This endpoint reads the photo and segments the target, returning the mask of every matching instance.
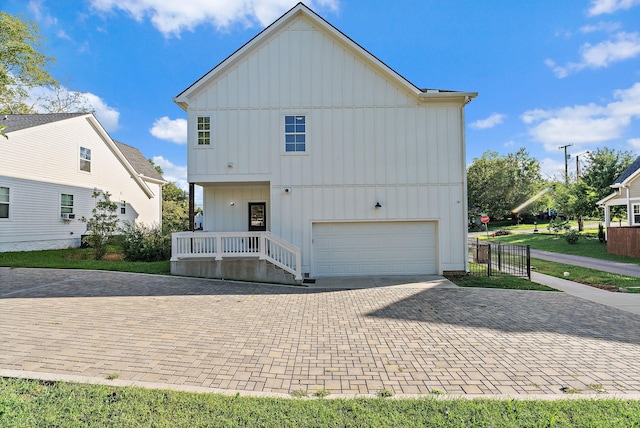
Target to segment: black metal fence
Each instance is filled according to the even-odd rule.
[[[492,243],[476,239],[469,242],[469,270],[471,275],[484,276],[510,276],[531,278],[530,245],[503,244],[498,242]]]

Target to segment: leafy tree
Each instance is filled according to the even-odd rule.
[[[530,157],[526,149],[522,148],[515,152],[502,157],[495,151],[487,151],[479,158],[475,158],[472,163],[467,169],[468,197],[469,207],[488,214],[491,218],[502,219],[510,215],[512,211],[519,207],[518,213],[534,213],[540,210],[542,203],[538,200],[528,201],[545,188],[546,183],[541,176],[539,162],[534,158]]]
[[[38,99],[38,106],[47,113],[71,113],[75,112],[90,113],[94,113],[95,111],[87,98],[83,93],[75,91],[70,91],[57,84],[50,88],[51,90],[47,97]]]
[[[554,183],[554,190],[553,194],[555,202],[556,208],[566,216],[577,219],[578,223],[578,230],[583,232],[583,218],[597,214],[597,208],[595,204],[597,200],[595,189],[581,180],[576,183],[569,184],[559,183]]]
[[[31,21],[24,21],[17,17],[0,10],[0,113],[28,113],[33,112],[31,107],[27,105],[25,101],[30,89],[40,86],[53,86],[58,83],[46,70],[47,65],[54,60],[39,51],[42,38],[38,33],[39,27]]]
[[[92,217],[88,219],[84,217],[80,220],[87,223],[87,229],[88,235],[84,239],[94,250],[94,256],[96,260],[101,260],[107,252],[107,242],[109,238],[118,228],[118,217],[116,213],[118,206],[116,203],[110,200],[110,193],[98,190],[94,190],[92,197],[96,199],[95,206],[92,211]]]
[[[174,232],[185,231],[189,229],[189,198],[188,193],[177,187],[174,182],[168,182],[163,188],[162,215],[162,228],[164,233],[170,233]]]
[[[634,160],[633,155],[628,151],[623,151],[607,148],[599,148],[589,154],[588,158],[589,160],[588,164],[581,174],[579,179],[595,190],[595,194],[593,200],[593,205],[599,200],[607,196],[613,192],[610,186],[620,175],[625,169],[629,167]]]

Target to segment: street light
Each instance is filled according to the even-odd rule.
[[[576,182],[578,182],[579,178],[579,174],[580,170],[579,165],[579,158],[580,156],[589,155],[590,153],[590,151],[585,151],[585,152],[578,154],[575,155],[576,159]]]

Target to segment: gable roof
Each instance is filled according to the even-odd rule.
[[[614,182],[611,187],[618,187],[623,185],[630,179],[636,176],[640,171],[640,155],[628,168],[624,170],[621,174]]]
[[[285,28],[287,24],[299,16],[303,16],[313,22],[316,26],[340,41],[345,45],[354,50],[390,79],[394,80],[401,86],[421,99],[440,98],[462,98],[466,104],[473,98],[477,96],[477,92],[463,92],[433,89],[420,89],[343,33],[304,4],[300,2],[245,44],[175,97],[173,101],[186,111],[188,107],[189,97],[212,80],[219,74],[236,62],[244,53],[252,49],[270,36]]]
[[[115,144],[139,175],[155,180],[165,182],[164,178],[162,176],[151,164],[137,148],[128,145],[116,140],[113,140]]]
[[[51,113],[49,114],[9,114],[0,116],[0,125],[6,125],[5,133],[20,130],[68,119],[74,117],[85,115],[88,113]]]

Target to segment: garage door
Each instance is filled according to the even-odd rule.
[[[315,276],[363,275],[390,274],[394,275],[415,274],[437,274],[437,243],[435,222],[363,222],[361,223],[314,223],[312,227]]]

